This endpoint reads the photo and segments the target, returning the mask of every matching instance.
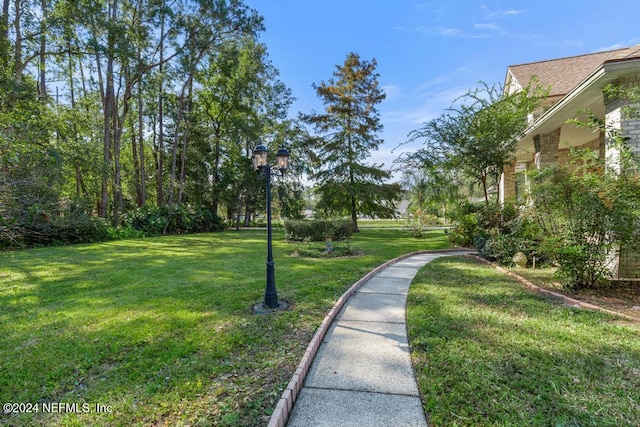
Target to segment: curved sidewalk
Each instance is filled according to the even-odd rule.
[[[409,287],[418,270],[427,263],[441,256],[467,254],[473,251],[462,250],[419,254],[408,257],[378,271],[356,289],[332,322],[321,343],[297,397],[291,396],[295,404],[287,425],[291,427],[328,426],[427,426],[410,358],[406,329],[406,300]],[[282,425],[286,419],[280,418],[276,425]]]

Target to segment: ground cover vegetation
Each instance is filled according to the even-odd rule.
[[[607,314],[571,308],[533,294],[517,283],[490,267],[468,258],[448,257],[431,262],[417,274],[409,291],[407,309],[408,332],[412,358],[425,410],[431,425],[440,426],[530,425],[633,426],[640,424],[640,346],[638,325]]]
[[[0,253],[0,401],[9,402],[98,404],[111,406],[111,412],[69,413],[0,414],[1,425],[58,425],[63,426],[181,425],[264,426],[299,362],[311,337],[333,303],[348,287],[373,268],[393,258],[415,250],[449,247],[445,234],[438,230],[424,239],[411,239],[403,230],[364,230],[353,237],[351,244],[365,254],[357,257],[327,258],[291,257],[291,245],[285,241],[283,228],[275,232],[274,251],[278,297],[291,302],[291,309],[272,315],[251,315],[251,307],[263,299],[265,283],[266,234],[264,230],[225,231],[218,233],[167,236],[84,245],[61,246]]]

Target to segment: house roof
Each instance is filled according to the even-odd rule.
[[[513,78],[518,86],[523,87],[527,85],[532,77],[536,76],[541,87],[550,87],[549,97],[563,96],[567,94],[599,67],[608,62],[640,58],[640,44],[631,47],[576,56],[510,66],[508,67],[507,82]]]
[[[568,120],[577,116],[580,111],[590,111],[598,117],[604,117],[605,112],[603,88],[621,77],[632,75],[640,75],[640,44],[627,48],[595,53],[591,54],[512,66],[508,68],[505,84],[505,90],[518,90],[529,82],[530,77],[536,75],[543,87],[552,86],[549,97],[552,102],[544,112],[532,122],[519,139],[517,157],[522,162],[531,161],[534,150],[534,136],[538,134],[547,134],[557,129],[561,129],[560,140],[573,146],[581,145],[595,139],[592,129],[568,124]]]

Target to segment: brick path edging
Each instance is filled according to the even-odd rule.
[[[563,294],[539,287],[525,278],[502,267],[478,255],[469,255],[472,257],[484,263],[492,266],[498,271],[508,276],[524,285],[535,293],[555,299],[560,301],[564,304],[571,307],[604,312],[625,318],[625,319],[637,322],[640,322],[640,318],[635,317],[612,310],[606,309],[597,305],[581,301],[567,296]]]
[[[285,427],[290,415],[299,392],[302,387],[307,373],[322,341],[331,324],[346,302],[355,292],[362,285],[380,271],[396,263],[412,256],[423,254],[447,252],[454,252],[467,250],[467,248],[448,248],[450,249],[417,251],[409,253],[393,259],[377,267],[368,273],[350,287],[336,302],[317,329],[316,333],[308,345],[300,363],[278,402],[268,423],[268,427]]]

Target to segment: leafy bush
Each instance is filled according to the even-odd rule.
[[[0,225],[0,248],[5,249],[57,245],[100,242],[110,239],[107,223],[102,219],[83,214],[77,214],[50,218],[46,213],[42,212],[21,222]]]
[[[438,223],[438,217],[430,213],[425,209],[419,208],[415,208],[412,213],[412,220],[410,228],[410,233],[412,237],[417,238],[422,238],[424,237],[427,226],[434,225]]]
[[[477,211],[478,225],[481,230],[496,230],[502,234],[511,232],[510,223],[519,216],[520,213],[513,203],[506,203],[503,205],[492,205],[484,206]]]
[[[10,221],[0,217],[0,249],[28,248],[28,247],[100,242],[110,240],[142,237],[146,235],[176,234],[219,231],[224,229],[224,223],[208,209],[197,206],[177,205],[172,208],[164,207],[144,207],[123,215],[121,227],[109,227],[104,219],[92,217],[84,213],[79,209],[70,208],[61,215],[50,215],[44,210],[35,206],[26,211],[21,219],[14,218]]]
[[[527,213],[523,212],[518,216],[508,221],[504,222],[503,220],[513,216],[511,211],[501,215],[501,220],[495,228],[487,230],[487,234],[483,235],[483,242],[480,246],[476,241],[476,247],[481,255],[486,258],[507,265],[511,264],[515,254],[519,252],[523,253],[530,259],[534,256],[539,259],[541,258],[540,241],[541,243],[541,231],[539,226]]]
[[[199,206],[193,206],[181,204],[170,207],[167,206],[155,207],[144,206],[130,213],[123,215],[122,225],[142,232],[146,235],[177,234],[204,232],[211,232],[223,230],[225,226],[224,222],[207,208]]]
[[[473,245],[483,257],[506,264],[510,264],[514,255],[518,252],[522,252],[529,257],[534,256],[539,257],[540,229],[538,225],[526,212],[522,212],[512,204],[507,204],[500,206],[491,205],[487,206],[478,206],[468,205],[464,208],[463,215],[459,217],[456,224],[449,234],[450,242],[460,246],[468,246]]]
[[[459,217],[454,226],[449,233],[448,237],[451,243],[458,246],[470,246],[474,244],[474,239],[479,230],[478,219],[475,213],[467,213]]]
[[[139,230],[137,230],[129,226],[123,226],[119,227],[108,227],[109,238],[112,240],[117,240],[134,239],[141,238],[145,237],[145,233]]]
[[[303,220],[299,221],[285,221],[284,223],[287,241],[324,241],[328,235],[335,241],[349,239],[354,231],[350,221],[342,220]]]
[[[534,189],[537,219],[543,228],[546,236],[544,247],[551,258],[559,265],[558,274],[565,279],[566,286],[575,289],[593,286],[607,278],[611,261],[614,260],[619,245],[637,245],[636,237],[639,223],[640,189],[640,179],[636,173],[620,177],[605,169],[600,162],[585,158],[590,152],[574,153],[575,158],[586,160],[574,163],[573,168],[552,167],[541,171],[535,178],[536,185]]]
[[[337,246],[333,246],[332,252],[327,252],[326,247],[318,247],[311,244],[305,245],[298,243],[293,254],[295,256],[314,258],[336,258],[350,256],[355,256],[364,254],[363,252],[352,248],[350,244]]]

